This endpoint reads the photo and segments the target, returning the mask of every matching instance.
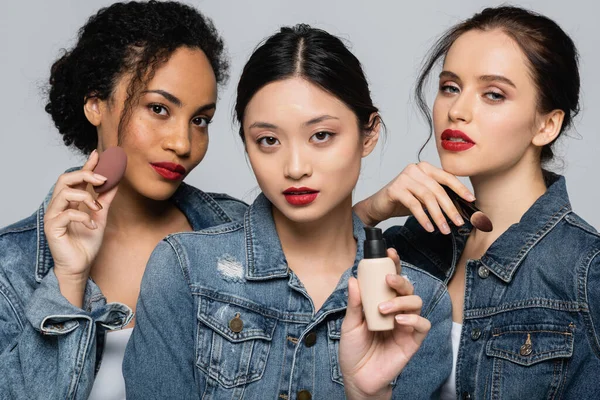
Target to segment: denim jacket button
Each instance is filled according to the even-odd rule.
[[[306,390],[302,390],[298,392],[297,397],[298,400],[311,400],[312,398],[312,396],[310,392]]]
[[[465,400],[471,400],[472,397],[471,397],[470,393],[467,392],[463,392],[462,395],[462,399]]]
[[[473,328],[471,332],[471,339],[475,341],[479,339],[481,336],[481,329],[477,328]]]
[[[309,348],[315,345],[317,340],[317,336],[315,332],[309,332],[305,338],[304,342],[305,346]]]
[[[237,333],[241,332],[243,329],[243,322],[240,317],[240,316],[239,312],[230,320],[229,325],[229,327],[232,332]]]
[[[484,279],[488,278],[490,273],[489,269],[483,266],[480,266],[478,270],[478,274],[480,278]]]

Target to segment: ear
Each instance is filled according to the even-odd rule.
[[[554,141],[560,133],[564,117],[564,111],[560,110],[554,110],[549,113],[541,117],[542,119],[539,125],[539,129],[532,139],[532,144],[538,147],[542,147]]]
[[[100,125],[102,118],[102,114],[103,106],[102,108],[104,102],[94,95],[93,94],[85,98],[84,107],[84,112],[89,122],[93,125],[97,127]]]
[[[362,141],[363,146],[362,157],[366,157],[372,152],[376,145],[378,141],[381,127],[381,119],[378,113],[376,112],[371,114],[369,121],[369,126],[373,126],[368,132],[364,132],[364,135]]]

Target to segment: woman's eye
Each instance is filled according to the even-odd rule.
[[[460,90],[458,87],[450,85],[441,85],[440,87],[440,91],[444,93],[455,94],[460,92]]]
[[[317,143],[321,143],[326,142],[332,138],[333,134],[329,132],[316,132],[311,138],[312,141]]]
[[[483,95],[485,95],[485,97],[492,101],[497,102],[501,101],[506,98],[502,94],[495,92],[487,92]]]
[[[149,106],[149,107],[153,113],[158,114],[156,115],[161,115],[165,116],[168,115],[168,111],[167,111],[166,107],[163,106],[158,104],[153,104]]]
[[[269,136],[265,136],[257,140],[257,143],[261,146],[267,147],[271,147],[276,145],[279,144],[279,140],[274,137]]]
[[[208,118],[204,117],[197,117],[192,120],[192,122],[193,124],[199,127],[203,128],[208,126],[211,122],[212,121]]]

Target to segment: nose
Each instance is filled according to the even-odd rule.
[[[472,95],[465,91],[459,94],[455,99],[450,108],[448,113],[449,119],[453,122],[463,122],[467,123],[471,121],[473,113]]]
[[[169,131],[165,136],[162,142],[162,146],[164,150],[171,151],[175,153],[179,157],[184,157],[189,156],[192,147],[191,138],[191,128],[187,122],[168,127]]]
[[[303,146],[296,145],[290,147],[285,164],[284,173],[286,177],[295,180],[299,180],[304,177],[308,177],[312,175],[312,164],[308,156],[302,147]]]

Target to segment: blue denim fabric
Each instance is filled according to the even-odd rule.
[[[547,181],[548,189],[523,216],[520,222],[513,225],[494,242],[480,260],[469,260],[466,265],[466,285],[463,326],[458,357],[456,379],[457,397],[473,399],[600,399],[600,234],[572,211],[563,177],[549,174]],[[412,218],[402,227],[392,227],[386,233],[387,242],[397,249],[403,259],[448,282],[452,276],[472,227],[455,228],[449,237],[439,233],[429,234]]]
[[[123,366],[128,399],[296,399],[301,391],[309,391],[313,399],[344,399],[343,381],[338,360],[340,331],[347,304],[347,285],[350,275],[356,276],[357,263],[362,259],[364,235],[363,224],[354,216],[354,233],[358,246],[354,265],[345,272],[331,295],[316,314],[311,300],[297,276],[288,268],[272,217],[270,202],[261,194],[247,211],[243,221],[223,225],[198,232],[170,235],[159,244],[152,254],[143,279],[137,307],[136,326],[128,345]],[[452,356],[450,340],[451,306],[447,290],[441,281],[405,263],[402,271],[414,284],[424,303],[422,314],[432,322],[433,328],[422,346],[393,385],[394,399],[434,399],[451,371]]]
[[[119,329],[128,324],[133,316],[129,307],[119,303],[108,304],[96,284],[90,279],[87,285],[82,309],[73,306],[61,295],[53,268],[53,261],[43,233],[44,213],[51,197],[51,191],[35,214],[0,231],[0,399],[87,399],[100,364],[106,329]],[[171,200],[183,211],[193,228],[197,230],[241,218],[248,205],[224,195],[205,193],[188,185],[182,184]]]

